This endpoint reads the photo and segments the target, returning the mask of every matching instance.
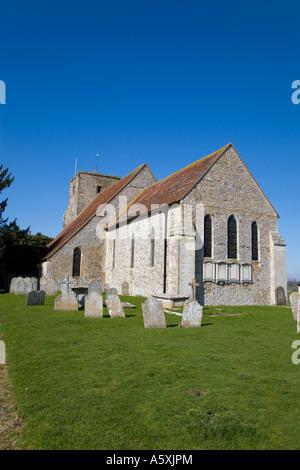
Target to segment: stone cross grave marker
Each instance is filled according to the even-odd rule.
[[[72,277],[68,275],[70,274],[66,274],[59,282],[62,286],[62,291],[65,292],[70,292],[70,286],[75,286],[77,283],[77,281],[72,278]]]
[[[153,297],[149,297],[142,305],[144,325],[146,329],[153,329],[166,328],[166,324],[163,305],[161,301]]]
[[[118,295],[114,294],[111,294],[106,297],[106,305],[108,309],[111,318],[121,317],[125,317],[125,314]]]
[[[192,300],[195,300],[196,298],[196,287],[200,286],[199,285],[199,283],[197,283],[195,278],[193,278],[191,283],[189,283],[189,286],[192,287]]]
[[[41,290],[42,291],[32,291],[28,293],[27,298],[27,305],[44,305],[45,297],[45,291]]]

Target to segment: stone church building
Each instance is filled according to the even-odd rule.
[[[60,289],[59,280],[66,274],[73,276],[79,286],[87,286],[91,280],[97,279],[122,293],[144,296],[167,294],[187,296],[191,294],[191,282],[196,279],[196,297],[203,305],[270,305],[284,302],[287,294],[286,260],[285,255],[286,245],[278,231],[278,214],[243,162],[231,143],[221,149],[157,182],[147,164],[143,164],[123,178],[92,172],[79,171],[70,182],[69,205],[64,215],[64,229],[48,246],[48,253],[42,264],[41,288],[50,294]]]

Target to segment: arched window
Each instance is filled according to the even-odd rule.
[[[78,247],[74,249],[73,258],[73,276],[76,277],[76,276],[78,277],[80,276],[81,260],[81,249]]]
[[[252,254],[252,260],[254,261],[258,261],[258,230],[257,223],[254,221],[251,226],[251,236]]]
[[[204,219],[204,257],[208,257],[211,258],[212,256],[212,224],[211,217],[210,215],[206,215]]]
[[[134,237],[132,234],[131,245],[131,268],[134,268],[134,243],[135,241],[134,242]]]
[[[234,215],[231,215],[228,220],[228,258],[231,259],[237,259],[237,224]]]
[[[153,228],[152,230],[151,235],[151,239],[150,256],[150,263],[151,267],[154,267],[155,261],[155,232]]]

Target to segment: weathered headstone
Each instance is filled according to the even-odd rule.
[[[185,328],[200,327],[201,327],[202,320],[203,308],[196,300],[187,300],[184,305],[182,320],[181,326]]]
[[[55,295],[60,289],[57,282],[52,278],[48,277],[41,277],[40,280],[40,289],[45,291],[47,295]]]
[[[127,296],[129,296],[129,285],[127,281],[124,281],[122,284],[122,295]]]
[[[74,292],[65,292],[56,297],[56,298],[54,302],[54,310],[57,311],[75,311],[79,309],[78,301]]]
[[[163,305],[161,301],[153,297],[149,297],[142,305],[143,317],[144,321],[144,325],[146,329],[157,328],[166,328],[166,323],[164,313]]]
[[[10,284],[9,292],[12,293],[15,291],[15,288],[18,281],[18,279],[19,278],[15,277],[11,279]]]
[[[112,295],[117,295],[118,293],[116,288],[110,288],[107,293],[107,296]]]
[[[128,302],[121,302],[121,304],[123,308],[136,309],[136,306],[135,305]]]
[[[276,290],[276,303],[278,306],[281,305],[285,305],[286,303],[286,299],[285,292],[283,288],[284,287],[278,287]]]
[[[108,309],[110,317],[112,318],[121,317],[125,317],[125,314],[123,309],[118,295],[114,294],[111,294],[106,297],[106,305]]]
[[[26,293],[25,290],[25,282],[22,277],[16,284],[14,293],[17,295],[22,295]]]
[[[70,291],[72,286],[76,286],[77,285],[77,281],[67,274],[60,279],[59,284],[61,285],[61,289],[64,294],[64,292],[68,292]]]
[[[293,316],[295,321],[296,319],[297,321],[298,307],[298,303],[300,298],[300,294],[293,292],[290,296],[290,300]]]
[[[90,282],[88,289],[89,294],[93,292],[95,292],[99,294],[102,294],[101,282],[96,280],[94,280]]]
[[[103,292],[106,293],[107,293],[110,288],[109,284],[107,283],[106,282],[103,286]]]
[[[4,341],[0,341],[0,363],[1,365],[5,365],[6,363],[6,350]]]
[[[41,291],[31,291],[27,296],[27,305],[44,305],[45,297],[46,294],[45,293],[42,289]]]
[[[85,298],[85,311],[84,315],[85,317],[96,318],[102,318],[103,316],[103,299],[102,295],[97,292],[90,292]]]
[[[30,278],[32,285],[32,290],[36,290],[37,292],[38,284],[38,279],[36,277],[32,277]]]
[[[28,277],[27,276],[24,280],[25,284],[25,293],[27,294],[33,290],[33,285],[30,278]]]

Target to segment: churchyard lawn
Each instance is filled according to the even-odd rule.
[[[166,314],[167,329],[150,330],[144,329],[140,298],[121,297],[122,301],[134,303],[138,308],[134,310],[125,309],[126,318],[110,319],[105,305],[103,319],[84,318],[84,312],[54,312],[54,297],[46,297],[44,306],[26,306],[26,297],[6,294],[0,297],[0,326],[7,349],[8,368],[19,415],[23,425],[21,436],[15,446],[20,449],[163,449],[300,449],[300,366],[292,363],[292,342],[300,338],[296,333],[296,324],[288,307],[205,307],[201,328],[186,329],[178,327],[181,317]]]

